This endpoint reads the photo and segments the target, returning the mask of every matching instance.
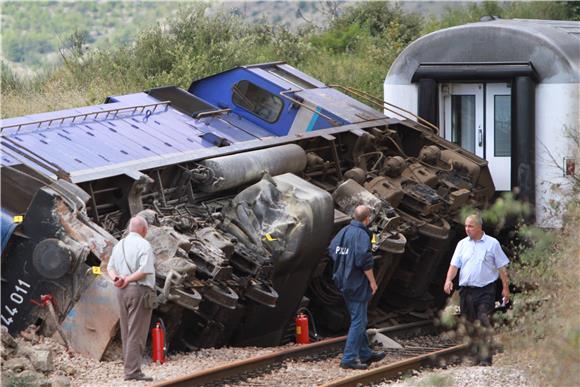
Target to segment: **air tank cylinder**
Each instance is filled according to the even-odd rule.
[[[213,171],[213,179],[207,182],[203,182],[197,185],[197,188],[203,192],[210,193],[217,192],[252,183],[261,179],[262,175],[266,172],[273,176],[288,173],[299,174],[305,169],[307,162],[306,152],[299,146],[295,144],[289,144],[280,146],[204,160],[200,164]]]
[[[362,204],[366,205],[371,208],[372,212],[371,217],[372,222],[382,206],[381,201],[374,195],[352,179],[349,179],[339,185],[332,195],[335,202],[342,211],[352,216],[356,207]]]

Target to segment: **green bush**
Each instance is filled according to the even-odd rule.
[[[382,96],[384,78],[392,62],[411,41],[433,30],[477,20],[482,16],[490,13],[505,17],[536,17],[541,18],[578,17],[578,7],[563,2],[511,3],[482,2],[459,7],[456,3],[441,17],[427,20],[424,16],[406,12],[389,2],[362,2],[347,8],[342,15],[333,15],[329,26],[325,29],[307,26],[295,31],[265,23],[249,24],[240,15],[222,13],[210,17],[206,16],[207,4],[203,3],[79,3],[24,3],[9,2],[3,5],[3,48],[10,60],[39,63],[43,60],[41,53],[58,46],[58,56],[62,62],[53,67],[43,64],[45,70],[33,77],[25,79],[2,67],[2,98],[1,117],[14,116],[87,104],[102,103],[106,96],[139,91],[154,87],[172,84],[187,88],[191,81],[242,65],[283,60],[327,83],[337,83],[357,88],[377,96]],[[172,16],[157,24],[142,29],[136,34],[134,27],[155,19],[164,11]],[[29,31],[23,36],[17,32],[16,25]],[[71,26],[86,25],[86,30],[73,30]],[[298,5],[302,8],[312,5],[305,3]],[[127,24],[118,20],[131,20]],[[489,215],[493,223],[495,215]]]
[[[544,230],[531,226],[523,226],[518,230],[518,234],[522,240],[522,244],[520,245],[519,260],[520,265],[545,269],[552,266],[553,262],[549,259],[555,252],[555,234],[551,231]]]

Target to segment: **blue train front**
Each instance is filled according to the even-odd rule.
[[[240,345],[276,345],[288,340],[296,311],[307,306],[321,330],[340,333],[348,323],[340,295],[331,283],[326,248],[333,234],[349,221],[353,208],[363,202],[373,207],[375,270],[380,289],[371,306],[371,324],[436,310],[444,299],[440,291],[455,234],[455,219],[461,206],[484,207],[494,191],[486,162],[433,134],[432,130],[411,120],[390,118],[340,91],[339,87],[330,87],[282,62],[241,67],[193,82],[188,91],[173,87],[156,88],[145,92],[107,98],[105,104],[2,120],[2,324],[15,334],[30,324],[40,325],[46,334],[57,334],[78,352],[100,359],[115,332],[118,315],[112,284],[103,275],[111,249],[124,232],[129,217],[140,213],[151,225],[148,238],[155,250],[159,307],[155,313],[165,321],[172,348],[187,349],[203,346]],[[56,313],[51,314],[42,296],[51,295]],[[371,103],[373,98],[346,88]]]

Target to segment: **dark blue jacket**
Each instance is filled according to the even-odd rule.
[[[353,220],[350,224],[342,229],[334,238],[329,247],[329,254],[334,264],[333,277],[336,286],[342,293],[345,298],[350,301],[365,302],[369,301],[371,297],[371,293],[370,284],[364,272],[373,267],[373,260],[371,250],[371,243],[370,232],[364,224],[358,221]]]

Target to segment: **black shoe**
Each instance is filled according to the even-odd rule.
[[[351,369],[360,370],[364,370],[368,369],[368,365],[365,364],[360,362],[354,362],[352,363],[340,363],[340,367],[344,369]]]
[[[490,360],[480,360],[478,363],[479,366],[485,366],[483,367],[492,366],[492,361]]]
[[[381,351],[382,352],[372,352],[371,356],[367,360],[363,360],[360,362],[367,364],[367,366],[374,362],[380,361],[380,360],[384,359],[386,355],[385,353]]]
[[[129,377],[125,377],[124,380],[127,381],[133,380],[138,381],[153,381],[153,378],[145,375],[143,374],[138,375]]]

